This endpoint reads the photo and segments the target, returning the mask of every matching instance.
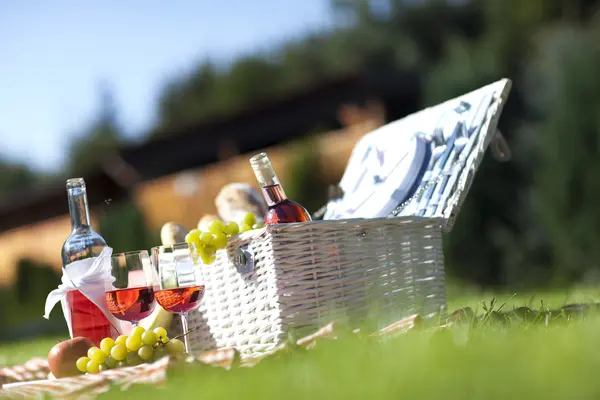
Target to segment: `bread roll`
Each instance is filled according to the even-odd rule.
[[[213,222],[220,219],[217,215],[209,214],[205,214],[199,221],[197,227],[200,231],[205,232],[209,231],[209,228],[212,223]]]
[[[267,211],[267,206],[262,196],[252,185],[245,183],[230,183],[222,188],[215,200],[215,204],[219,215],[223,221],[231,221],[240,222],[246,213],[250,212],[254,214],[258,220],[263,218]]]
[[[161,241],[163,246],[171,246],[176,243],[181,243],[185,241],[185,237],[187,233],[186,229],[180,225],[174,222],[169,222],[164,224],[161,230]]]

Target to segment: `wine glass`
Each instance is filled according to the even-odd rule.
[[[153,266],[158,273],[160,290],[155,291],[156,301],[167,311],[180,315],[183,329],[185,349],[186,353],[190,353],[190,347],[188,335],[188,313],[199,305],[204,293],[205,287],[201,271],[194,256],[195,250],[193,246],[186,243],[177,243],[171,246],[158,246],[151,249]]]
[[[108,309],[115,318],[130,322],[135,327],[143,319],[151,314],[156,306],[154,288],[157,283],[156,274],[152,267],[148,251],[143,250],[116,254],[111,257],[111,274],[105,285],[105,297]]]

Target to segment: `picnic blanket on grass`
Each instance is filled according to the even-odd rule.
[[[146,384],[159,385],[165,382],[169,371],[181,367],[186,364],[197,364],[227,369],[250,367],[257,365],[264,359],[293,348],[312,349],[321,341],[334,340],[346,334],[356,334],[360,331],[351,331],[345,326],[336,322],[331,322],[310,335],[283,344],[271,352],[255,356],[243,356],[234,348],[224,348],[191,355],[182,360],[175,357],[166,357],[153,363],[105,371],[97,374],[89,374],[60,379],[47,379],[50,372],[47,360],[42,358],[35,358],[22,365],[0,368],[0,398],[23,399],[54,397],[82,400],[92,399],[114,387],[125,390],[136,384]],[[522,323],[533,324],[539,323],[547,325],[551,320],[565,321],[600,314],[600,302],[589,304],[571,304],[552,310],[543,307],[538,311],[525,306],[502,312],[491,307],[481,316],[476,315],[472,309],[468,307],[456,310],[443,320],[443,324],[433,326],[430,330],[443,332],[457,323],[473,325]],[[419,315],[415,314],[368,335],[370,337],[394,337],[424,326],[424,321]]]
[[[310,335],[290,343],[285,343],[271,352],[255,356],[241,356],[237,350],[232,348],[224,348],[191,355],[183,359],[168,356],[151,363],[109,370],[94,374],[88,374],[59,379],[47,379],[50,372],[47,360],[42,358],[34,358],[24,364],[0,369],[0,382],[3,386],[0,390],[0,398],[19,399],[27,399],[51,397],[85,400],[92,399],[116,386],[126,390],[136,384],[145,384],[160,385],[166,381],[169,370],[180,367],[184,364],[200,364],[228,369],[235,367],[252,367],[264,359],[293,346],[297,346],[308,350],[314,347],[318,341],[336,339],[341,333],[347,333],[347,329],[336,322],[332,322]],[[388,326],[369,336],[397,334],[421,326],[422,320],[420,316],[413,315]]]

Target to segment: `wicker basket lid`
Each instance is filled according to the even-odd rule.
[[[355,218],[374,218],[384,216],[413,216],[443,219],[445,229],[450,230],[470,187],[476,171],[490,143],[498,156],[506,158],[509,153],[506,143],[497,131],[497,124],[503,107],[511,88],[511,80],[504,79],[461,96],[393,122],[368,134],[358,142],[353,152],[340,185],[344,193],[342,197],[328,203],[324,219]],[[382,150],[388,156],[378,163],[377,156]]]

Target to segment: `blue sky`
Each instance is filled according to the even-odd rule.
[[[132,138],[152,124],[159,90],[167,79],[187,71],[197,62],[208,56],[221,60],[228,60],[238,54],[264,49],[307,31],[320,29],[330,24],[331,16],[328,0],[229,0],[129,1],[107,0],[86,2],[70,0],[42,1],[1,0],[0,8],[0,156],[11,161],[26,163],[37,169],[56,170],[62,166],[69,141],[92,119],[98,106],[98,86],[104,81],[109,83],[114,92],[122,123]]]

